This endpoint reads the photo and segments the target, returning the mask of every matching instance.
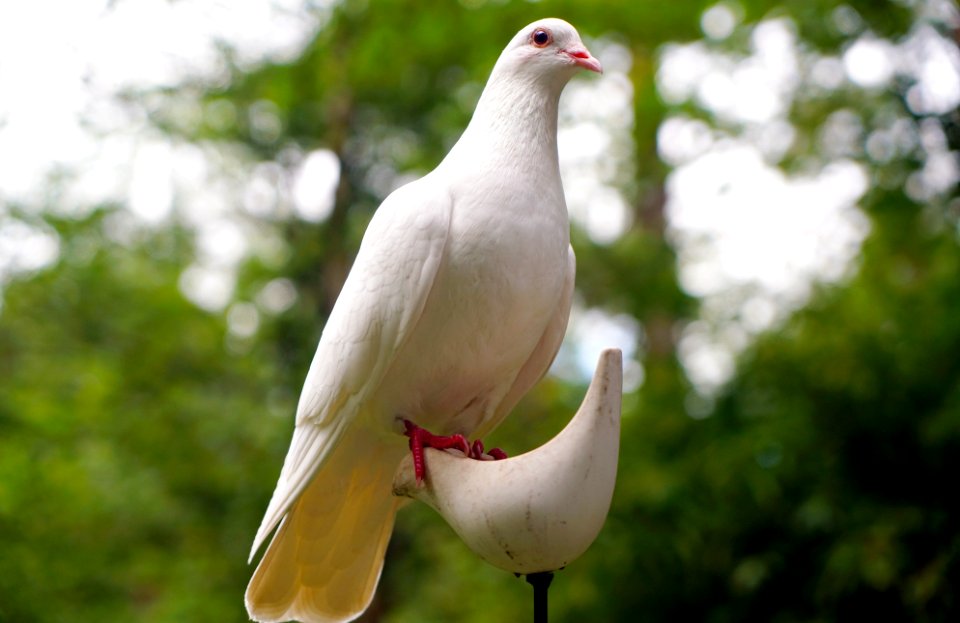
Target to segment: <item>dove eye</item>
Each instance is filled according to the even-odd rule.
[[[547,30],[541,29],[536,29],[531,36],[531,40],[534,45],[541,48],[547,46],[552,40],[551,34]]]

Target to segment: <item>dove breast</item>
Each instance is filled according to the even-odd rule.
[[[501,184],[503,175],[467,174],[451,183],[450,174],[441,169],[414,183],[429,189],[438,173],[445,177],[443,187],[451,202],[450,227],[444,256],[422,313],[375,394],[380,418],[407,418],[435,432],[469,434],[479,428],[489,429],[497,423],[489,420],[540,341],[548,324],[557,313],[567,316],[569,309],[559,309],[566,285],[573,277],[569,261],[569,228],[562,189],[557,185],[534,186]]]

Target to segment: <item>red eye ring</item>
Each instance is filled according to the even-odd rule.
[[[531,42],[535,47],[544,48],[552,42],[552,37],[551,32],[543,28],[536,28],[531,35]]]

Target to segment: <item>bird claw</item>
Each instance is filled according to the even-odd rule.
[[[417,484],[422,484],[425,478],[426,472],[424,453],[424,448],[431,448],[443,450],[450,449],[457,449],[467,457],[477,460],[499,460],[507,458],[506,453],[499,448],[494,448],[485,453],[483,443],[479,440],[475,440],[471,446],[463,435],[457,434],[446,436],[435,435],[404,418],[404,435],[409,438],[409,447],[412,452],[414,468]]]
[[[484,445],[481,440],[477,439],[471,445],[469,457],[478,460],[501,460],[507,458],[507,454],[500,448],[493,448],[488,451],[485,451]]]
[[[502,460],[508,458],[508,456],[502,449],[498,448],[494,448],[488,451],[488,455],[494,458],[492,460]]]

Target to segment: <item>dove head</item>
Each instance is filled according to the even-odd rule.
[[[531,23],[515,35],[498,58],[469,125],[461,138],[445,159],[445,163],[461,163],[465,170],[476,170],[479,154],[486,152],[497,167],[508,166],[513,169],[520,165],[541,166],[551,174],[555,173],[557,157],[556,137],[559,98],[565,85],[580,68],[602,73],[601,64],[584,46],[575,28],[561,19],[547,18]],[[529,158],[531,152],[540,158]]]
[[[575,28],[564,20],[553,18],[548,18],[533,22],[518,32],[503,51],[497,64],[517,75],[532,80],[543,80],[554,83],[565,84],[579,67],[602,74],[602,67],[599,61],[587,50]]]

